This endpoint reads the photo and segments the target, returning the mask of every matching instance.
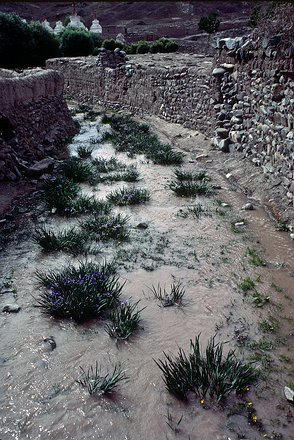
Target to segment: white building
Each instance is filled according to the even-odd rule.
[[[61,33],[65,28],[62,23],[61,21],[57,21],[54,29],[54,34],[57,35]]]
[[[98,36],[101,36],[102,34],[102,28],[99,22],[99,20],[95,19],[92,22],[92,24],[89,30],[90,32],[94,33]]]
[[[72,15],[68,18],[70,18],[70,21],[66,27],[70,27],[78,29],[82,29],[88,31],[88,30],[85,25],[81,22],[81,17],[77,15]]]
[[[47,20],[46,18],[42,23],[42,25],[45,29],[51,33],[53,33],[53,29],[50,25],[50,24]]]

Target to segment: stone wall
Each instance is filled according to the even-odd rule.
[[[274,36],[270,38],[251,38],[241,48],[229,51],[224,48],[215,60],[215,68],[213,72],[213,90],[215,102],[214,108],[217,128],[214,144],[226,152],[236,149],[243,152],[246,158],[262,168],[263,172],[272,177],[275,185],[281,185],[285,188],[289,204],[294,207],[294,183],[293,179],[294,151],[294,63],[292,47],[281,48],[281,36]]]
[[[208,68],[205,72],[203,68],[186,66],[179,67],[160,67],[155,64],[146,66],[123,59],[124,53],[116,49],[115,53],[103,50],[99,57],[53,59],[47,61],[47,68],[55,69],[63,73],[67,92],[71,96],[85,103],[98,103],[112,107],[117,106],[141,114],[148,113],[157,115],[171,122],[181,123],[190,128],[200,129],[207,132],[211,132],[211,121],[210,114],[212,110],[210,93]]]
[[[62,146],[67,139],[77,132],[76,128],[68,110],[63,94],[63,77],[57,72],[39,69],[29,70],[19,73],[10,70],[0,69],[0,180],[18,180],[34,162],[47,156],[60,157],[65,151]]]

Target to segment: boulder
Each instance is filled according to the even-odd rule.
[[[52,172],[54,168],[54,160],[51,158],[45,158],[31,166],[26,170],[26,175],[29,177],[36,178],[41,176],[46,173],[52,173]]]

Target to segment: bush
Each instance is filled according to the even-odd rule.
[[[143,41],[139,41],[137,47],[137,53],[140,54],[149,53],[150,49],[150,47],[148,43],[149,42]]]
[[[104,48],[108,50],[112,50],[113,51],[116,47],[116,43],[114,39],[108,39],[107,41],[107,39],[103,41],[102,46]]]
[[[94,45],[93,40],[90,34],[86,31],[72,28],[68,28],[61,34],[60,39],[60,48],[64,56],[69,57],[81,56],[85,56],[89,55],[93,53]]]
[[[46,59],[57,57],[60,55],[59,47],[59,43],[56,37],[48,31],[38,22],[33,22],[30,26],[31,33],[33,41],[32,62],[32,66],[41,66],[45,65]]]

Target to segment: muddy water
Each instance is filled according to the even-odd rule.
[[[237,439],[240,432],[228,430],[229,410],[235,401],[233,396],[223,408],[212,402],[205,402],[204,408],[195,396],[186,404],[179,402],[165,391],[160,372],[153,359],[162,358],[162,351],[176,352],[178,346],[188,349],[189,341],[201,332],[203,346],[215,332],[220,340],[230,341],[230,347],[239,349],[245,357],[265,353],[249,347],[264,338],[276,348],[267,353],[272,357],[274,368],[265,371],[266,380],[261,381],[249,391],[248,400],[253,401],[266,430],[261,432],[245,423],[245,439],[263,439],[265,431],[269,438],[274,438],[274,431],[288,439],[294,439],[289,413],[290,409],[282,394],[283,385],[293,381],[293,295],[293,244],[285,233],[277,233],[262,207],[250,212],[239,209],[247,201],[243,194],[235,190],[218,171],[217,156],[212,163],[202,163],[200,167],[207,167],[213,179],[213,183],[222,187],[213,197],[194,199],[178,198],[167,188],[173,168],[153,165],[142,156],[132,159],[121,153],[116,158],[127,163],[137,164],[142,180],[135,185],[150,189],[151,201],[143,206],[115,208],[130,217],[131,242],[115,246],[105,246],[102,256],[92,258],[117,258],[121,278],[125,283],[123,297],[142,302],[142,329],[127,342],[116,344],[104,331],[104,322],[98,319],[79,326],[70,321],[56,320],[42,314],[34,305],[34,297],[39,296],[33,276],[36,270],[55,269],[76,260],[61,253],[46,255],[28,239],[8,248],[2,258],[1,272],[3,276],[11,274],[13,292],[0,295],[1,306],[16,300],[21,307],[19,314],[2,314],[0,318],[2,347],[0,360],[1,390],[0,402],[2,417],[0,428],[1,440],[20,439],[44,440],[107,439],[120,440],[203,439],[212,440]],[[118,360],[126,367],[129,382],[120,385],[118,391],[110,398],[90,396],[74,382],[80,375],[79,367],[94,365],[96,360],[106,366]],[[150,292],[150,287],[159,285],[168,288],[175,279],[181,281],[186,290],[184,307],[161,308]],[[79,143],[89,141],[95,146],[94,156],[110,157],[115,153],[111,144],[100,144],[96,123],[83,123],[81,133],[69,148],[73,156]],[[248,275],[256,280],[257,288],[261,295],[270,294],[270,303],[260,308],[255,308],[250,295],[244,297],[237,285]],[[271,335],[261,333],[258,323],[274,314],[281,324],[278,334]],[[199,133],[190,152],[186,152],[185,166],[188,170],[196,167],[195,152],[207,144]],[[105,197],[112,189],[130,184],[116,183],[112,185],[103,184],[94,189],[82,184],[82,190],[99,198]],[[198,201],[207,207],[208,215],[197,219],[179,214]],[[251,266],[245,253],[249,247],[256,249],[268,263],[266,267]],[[69,223],[50,215],[39,220],[59,228]],[[241,218],[248,220],[244,230],[239,233],[232,232],[231,223]],[[183,416],[177,434],[166,424],[168,411],[176,422]],[[43,345],[43,338],[53,335],[58,346],[51,352]],[[147,230],[140,230],[135,227],[140,221],[148,224]],[[225,201],[230,207],[219,207],[215,199]],[[278,358],[282,355],[290,357],[290,362],[283,362]],[[186,133],[178,126],[179,133]]]

